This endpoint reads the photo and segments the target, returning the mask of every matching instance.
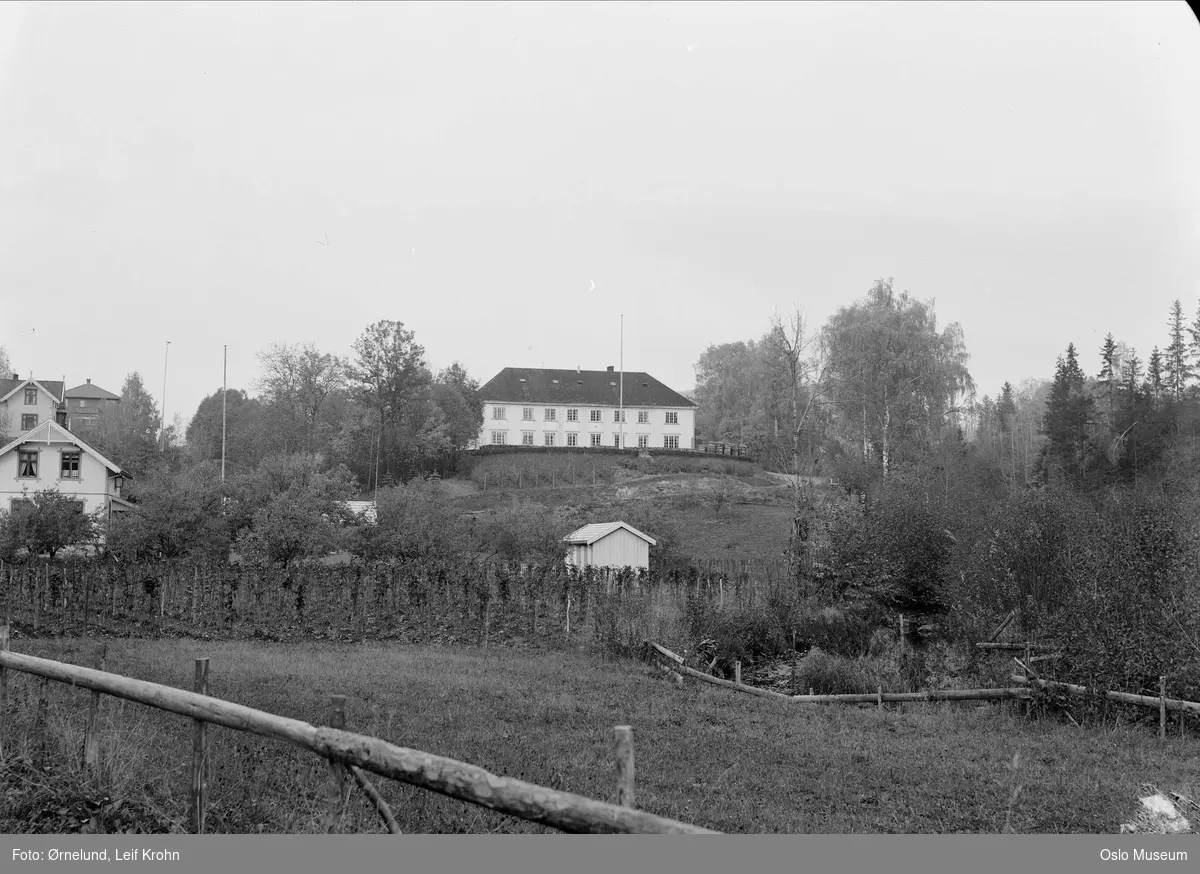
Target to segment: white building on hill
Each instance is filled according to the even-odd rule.
[[[645,449],[695,449],[695,403],[643,372],[627,372],[622,375],[610,367],[605,371],[561,370],[526,368],[505,368],[480,389],[479,396],[483,402],[484,422],[476,446],[501,445],[640,448]],[[619,421],[623,389],[624,427]]]

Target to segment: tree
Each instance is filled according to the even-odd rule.
[[[1163,357],[1156,345],[1152,351],[1148,364],[1147,379],[1147,388],[1154,405],[1158,405],[1163,386]]]
[[[1116,385],[1119,378],[1118,370],[1117,349],[1116,343],[1111,332],[1106,335],[1101,351],[1102,367],[1098,377],[1107,383],[1109,398],[1109,418],[1110,422],[1114,421],[1116,413],[1115,404]]]
[[[1188,332],[1191,338],[1189,346],[1192,356],[1193,364],[1192,373],[1195,375],[1200,375],[1200,305],[1198,305],[1197,312],[1194,321],[1188,328]],[[0,370],[0,373],[7,373],[7,370]],[[1174,318],[1171,319],[1173,324]]]
[[[264,446],[268,441],[264,433],[266,429],[263,404],[240,389],[227,389],[225,393],[225,455],[227,466],[234,470],[253,468],[266,453]],[[221,389],[202,400],[187,427],[186,440],[190,456],[197,461],[220,461],[222,449],[222,406]]]
[[[95,435],[88,435],[106,456],[137,478],[162,465],[163,460],[158,441],[161,418],[156,402],[146,389],[139,372],[128,373],[122,388],[122,399],[111,415],[104,415]]]
[[[87,515],[83,511],[83,502],[71,496],[63,495],[53,488],[32,493],[12,510],[4,519],[4,539],[13,547],[26,549],[34,557],[47,554],[52,561],[58,552],[68,546],[91,542],[97,530],[96,514]]]
[[[332,428],[332,423],[322,419],[322,412],[332,394],[344,387],[346,379],[346,363],[336,356],[321,352],[312,344],[293,345],[275,344],[257,354],[263,373],[254,385],[261,393],[273,448],[281,452],[316,451],[321,439],[321,425]]]
[[[129,561],[147,558],[175,560],[191,555],[228,556],[229,538],[222,515],[223,495],[217,463],[209,461],[176,472],[161,470],[153,471],[144,479],[135,483],[130,493],[130,500],[135,506],[132,511],[114,515],[109,527],[107,545],[110,554]]]
[[[1170,341],[1165,354],[1165,369],[1167,386],[1173,401],[1178,402],[1183,398],[1188,380],[1194,375],[1190,363],[1189,347],[1184,338],[1185,330],[1183,311],[1180,301],[1176,299],[1172,305],[1168,325],[1170,332]]]
[[[898,454],[914,453],[928,446],[942,434],[960,398],[975,391],[966,363],[969,358],[960,326],[955,322],[939,333],[932,303],[915,300],[906,293],[895,295],[891,280],[878,280],[863,299],[838,311],[825,326],[825,340],[829,353],[834,397],[849,433],[854,433],[865,462],[877,461],[880,475],[885,479]]]
[[[478,439],[484,421],[483,402],[478,395],[479,383],[456,361],[449,367],[438,373],[433,383],[432,398],[445,420],[447,438],[452,449],[457,450],[465,449],[474,440]]]
[[[1066,356],[1058,357],[1055,378],[1050,391],[1043,427],[1048,441],[1047,452],[1058,464],[1059,468],[1071,476],[1078,476],[1083,472],[1087,457],[1087,428],[1092,410],[1092,398],[1086,394],[1084,375],[1079,367],[1075,347],[1071,342],[1067,347]]]

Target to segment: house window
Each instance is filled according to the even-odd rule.
[[[24,399],[25,405],[37,405],[37,391],[36,387],[26,387],[24,394]]]
[[[534,431],[522,431],[522,445],[529,446],[534,446]]]
[[[649,416],[649,411],[638,411],[638,424],[649,424],[650,419]]]
[[[637,443],[639,449],[645,449],[649,447],[649,434],[644,433],[640,433],[637,435],[638,445]]]
[[[569,447],[574,447],[578,446],[578,432],[568,432],[566,435],[566,445]]]
[[[32,500],[21,498],[13,498],[11,501],[11,509],[14,513],[24,509],[32,509]]]
[[[613,444],[614,448],[621,448],[621,435],[618,433],[614,433],[613,438]]]
[[[31,430],[37,427],[38,421],[38,414],[23,414],[21,418],[21,426],[22,430],[27,431]]]
[[[666,424],[671,425],[678,425],[678,412],[672,411],[668,411],[666,414]]]
[[[602,421],[602,411],[594,409],[590,411],[590,421],[593,422],[598,423]]]
[[[61,478],[66,479],[79,479],[80,475],[80,467],[81,455],[80,451],[63,451],[61,454]]]
[[[556,421],[556,408],[546,408],[544,412],[544,421],[551,422]]]
[[[77,513],[81,515],[84,513],[85,507],[85,502],[81,500],[78,500],[70,502],[73,509]]]
[[[496,445],[503,445],[507,444],[507,431],[491,431],[491,444]]]
[[[555,432],[544,432],[544,446],[555,446]]]
[[[614,410],[613,421],[615,423],[624,421],[624,415],[623,411],[619,410]]]
[[[493,409],[492,418],[495,420],[506,420],[506,408],[501,406],[495,406]]]
[[[579,419],[579,409],[567,409],[567,422],[577,422]]]
[[[522,419],[525,421],[533,421],[534,417],[534,408],[530,407],[524,407],[523,412]]]
[[[20,450],[18,456],[18,477],[25,478],[37,478],[38,468],[38,452],[35,450]]]
[[[664,449],[679,449],[679,435],[664,435]]]
[[[591,433],[590,436],[590,445],[593,447],[601,447],[602,438],[601,434],[597,433]]]

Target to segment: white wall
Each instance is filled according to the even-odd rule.
[[[591,566],[621,568],[626,567],[648,569],[649,563],[649,543],[624,529],[619,528],[589,546],[582,544],[572,544],[568,546],[567,563],[582,569]]]
[[[108,468],[94,457],[82,450],[79,479],[61,478],[61,452],[77,450],[73,444],[55,441],[48,444],[40,441],[15,448],[0,458],[0,509],[11,511],[12,498],[31,497],[34,492],[55,488],[62,494],[77,496],[84,501],[84,512],[89,513],[108,506],[108,495],[112,488]],[[39,453],[38,474],[36,479],[18,477],[19,468],[18,461],[20,448],[36,449]]]
[[[509,445],[522,445],[523,432],[532,432],[534,446],[546,446],[546,434],[553,434],[554,446],[568,446],[568,434],[575,433],[579,448],[590,448],[592,434],[600,434],[601,447],[612,447],[620,426],[615,416],[619,409],[616,405],[563,406],[542,404],[524,405],[487,401],[484,405],[484,420],[478,442],[481,447],[493,444],[493,432],[503,433]],[[650,449],[664,449],[665,437],[677,437],[679,449],[693,449],[695,445],[695,408],[643,407],[625,407],[624,447],[635,448],[639,445],[638,435],[644,435]],[[578,410],[578,421],[567,421],[568,410]],[[600,422],[591,421],[592,410],[600,411]],[[677,422],[668,424],[667,413],[675,413]],[[532,419],[526,421],[523,417],[525,409],[532,410]],[[639,422],[639,411],[647,414],[648,422]],[[504,411],[504,418],[494,418],[497,407]],[[553,410],[554,420],[546,420],[546,410]]]
[[[21,388],[0,406],[4,408],[2,412],[7,418],[7,428],[6,433],[8,441],[14,440],[27,430],[21,428],[22,416],[28,414],[36,414],[38,426],[47,421],[55,421],[55,414],[58,402],[39,389],[37,393],[37,404],[30,406],[25,405],[25,389]]]

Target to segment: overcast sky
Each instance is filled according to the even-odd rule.
[[[1052,376],[1055,358],[1073,340],[1093,373],[1105,331],[1147,353],[1165,342],[1168,306],[1180,297],[1191,320],[1200,296],[1200,26],[1185,2],[1137,3],[389,3],[0,3],[0,339],[18,371],[116,390],[134,369],[161,400],[165,341],[170,343],[166,413],[189,420],[203,396],[221,388],[222,346],[228,343],[229,387],[247,388],[257,372],[256,353],[272,342],[310,342],[343,356],[370,322],[396,318],[414,330],[435,370],[458,359],[483,382],[504,366],[616,367],[624,312],[624,363],[684,391],[694,384],[693,364],[708,345],[761,336],[773,311],[800,304],[815,327],[884,276],[920,298],[935,298],[940,323],[961,322],[981,395],[1029,376]]]

